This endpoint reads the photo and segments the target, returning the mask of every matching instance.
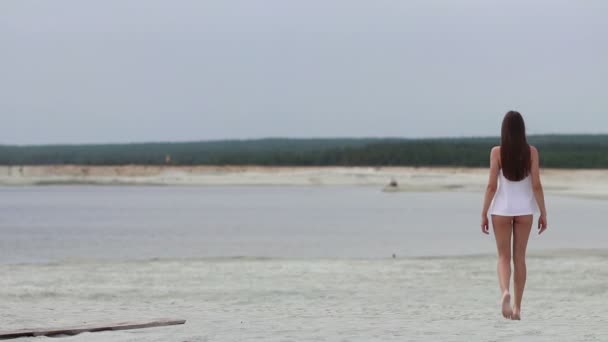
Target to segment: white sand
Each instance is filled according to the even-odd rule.
[[[353,185],[385,187],[393,178],[400,184],[396,191],[483,191],[487,180],[487,169],[473,168],[422,168],[400,167],[276,167],[232,166],[228,167],[212,166],[181,167],[171,166],[85,166],[69,165],[67,166],[36,166],[14,167],[0,166],[0,185],[73,184],[96,184],[107,185],[111,184],[140,185],[195,185],[204,186],[227,185],[311,185],[316,186]],[[599,198],[608,198],[608,170],[562,170],[548,169],[542,171],[542,179],[547,193]]]
[[[161,328],[84,334],[65,339],[69,341],[387,341],[605,341],[608,334],[606,311],[608,289],[607,254],[582,252],[531,256],[527,260],[529,273],[521,321],[504,321],[500,311],[500,297],[495,272],[495,255],[486,255],[457,257],[371,260],[291,259],[200,259],[113,263],[67,263],[44,265],[0,265],[0,324],[4,329],[74,325],[88,323],[169,317],[187,319],[186,325]],[[40,341],[40,338],[27,338],[19,341]]]

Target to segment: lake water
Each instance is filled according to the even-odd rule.
[[[69,260],[180,258],[222,257],[231,256],[306,258],[387,258],[394,253],[398,256],[421,256],[464,255],[494,252],[493,238],[479,234],[479,217],[481,194],[452,192],[404,193],[383,193],[373,187],[106,187],[65,186],[61,187],[28,187],[0,188],[0,263],[42,262]],[[569,248],[603,248],[608,246],[608,230],[604,225],[603,213],[608,202],[570,198],[548,197],[550,229],[544,236],[531,238],[531,250]]]
[[[550,228],[543,236],[534,235],[530,240],[529,275],[521,323],[503,320],[499,311],[493,236],[481,235],[479,225],[481,194],[452,192],[406,193],[383,193],[372,187],[123,187],[51,186],[47,187],[0,187],[0,329],[8,329],[167,317],[188,319],[185,326],[83,335],[67,338],[76,341],[608,341],[608,233],[602,216],[608,202],[564,197],[547,197]]]

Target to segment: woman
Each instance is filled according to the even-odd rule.
[[[519,320],[521,315],[521,305],[526,279],[526,266],[525,259],[527,244],[533,221],[533,215],[538,208],[540,212],[538,223],[539,234],[545,231],[547,227],[547,217],[539,170],[539,154],[535,147],[528,145],[526,138],[524,121],[520,113],[510,110],[503,119],[501,134],[501,145],[491,149],[490,174],[483,206],[481,227],[483,234],[489,234],[488,211],[491,215],[498,252],[498,276],[502,297],[502,315],[508,319]],[[514,303],[511,307],[510,281],[511,273],[511,256],[514,264]]]

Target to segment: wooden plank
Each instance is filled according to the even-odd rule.
[[[76,327],[41,329],[24,329],[4,332],[0,332],[0,339],[11,339],[23,337],[50,336],[69,335],[74,335],[86,332],[92,332],[109,331],[137,329],[185,324],[186,320],[181,320],[159,319],[160,320],[155,320],[140,322],[123,322],[108,324],[87,325]]]

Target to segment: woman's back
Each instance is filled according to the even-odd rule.
[[[532,186],[532,183],[530,175],[526,176],[523,180],[517,181],[508,180],[504,175],[502,169],[499,171],[498,188],[493,201],[490,212],[492,215],[511,216],[518,216],[534,214],[537,210],[536,202]]]

